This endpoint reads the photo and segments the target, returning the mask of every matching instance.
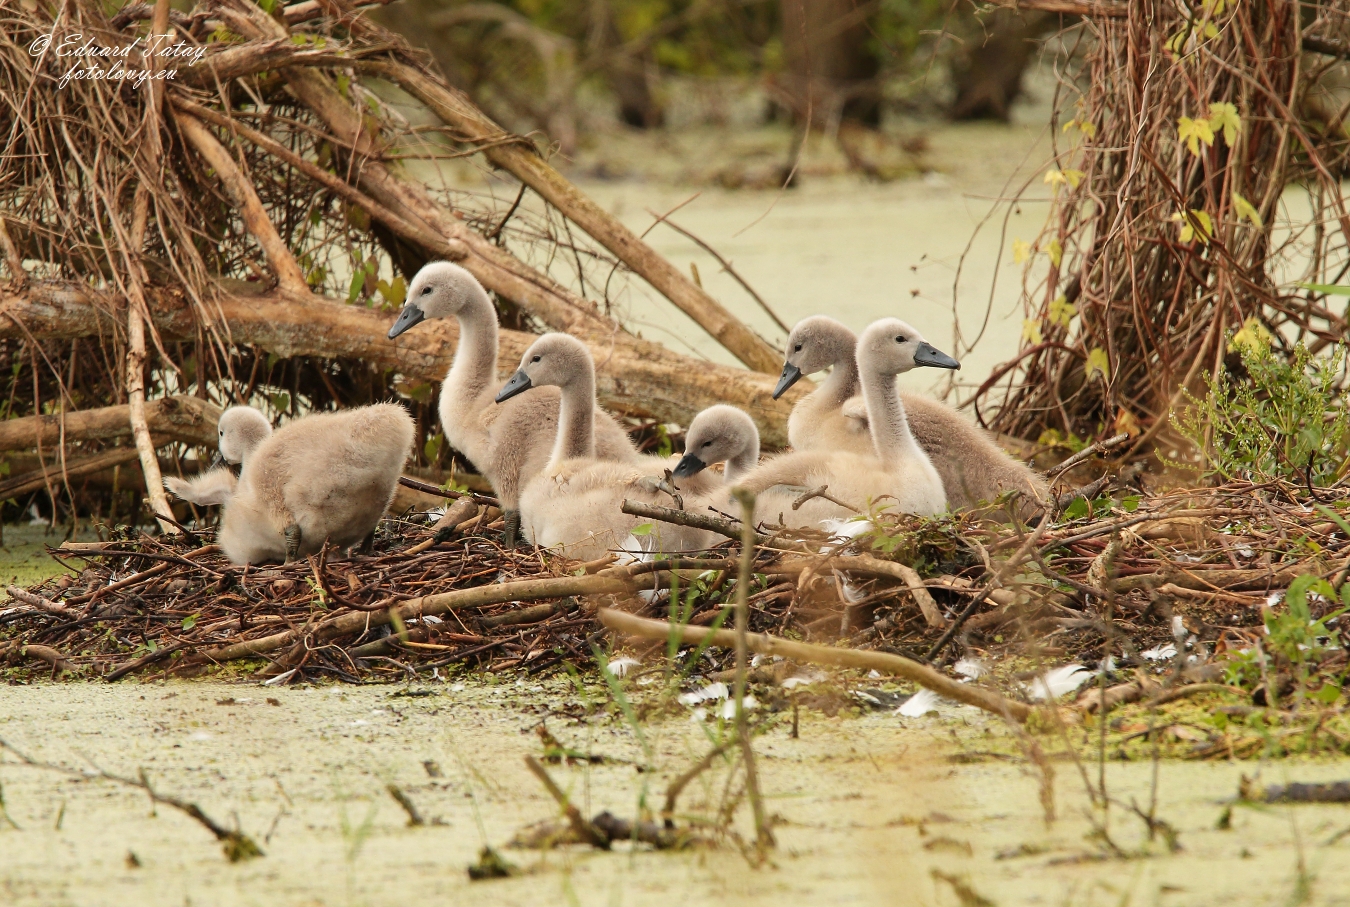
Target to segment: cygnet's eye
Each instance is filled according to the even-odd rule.
[[[541,361],[541,357],[540,355],[536,355],[532,358],[531,362],[533,363],[537,363]]]
[[[701,447],[704,448],[711,446],[712,442],[713,441],[709,440],[702,443]]]
[[[422,296],[429,295],[432,291],[432,286],[427,286],[422,289],[420,295]]]
[[[794,347],[794,352],[799,352],[801,351],[803,346],[801,343],[797,343]]]
[[[896,338],[896,342],[902,344],[907,342],[907,338],[903,335],[898,335]]]

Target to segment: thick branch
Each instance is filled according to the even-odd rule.
[[[284,359],[299,356],[360,359],[374,367],[429,380],[440,380],[448,369],[459,333],[452,320],[434,320],[391,341],[386,336],[391,317],[363,307],[350,306],[310,294],[292,296],[276,291],[260,295],[244,295],[249,286],[241,283],[221,288],[214,298],[234,343],[255,344]],[[728,403],[746,410],[755,420],[766,448],[786,447],[786,420],[792,404],[802,394],[795,387],[779,401],[771,400],[772,377],[682,356],[654,343],[618,333],[588,341],[597,364],[597,391],[601,404],[612,411],[688,425],[698,411],[716,403]],[[18,319],[35,337],[70,338],[109,332],[121,317],[113,301],[71,285],[34,284],[23,294],[0,288],[0,315],[0,338],[25,336],[12,319]],[[151,298],[151,316],[165,339],[195,338],[198,326],[192,307],[174,294],[164,293]],[[518,360],[537,336],[504,329],[501,333],[501,358],[508,366]]]
[[[233,157],[206,127],[194,117],[180,111],[175,118],[180,130],[214,170],[232,203],[238,206],[246,227],[262,248],[281,288],[293,293],[308,292],[308,285],[303,272],[293,255],[282,240],[251,183],[240,170]]]
[[[33,416],[0,422],[0,451],[32,448],[39,445],[49,447],[62,441],[91,440],[105,440],[130,436],[129,406],[121,405],[48,416]],[[206,446],[214,445],[216,441],[216,425],[221,411],[215,405],[192,396],[181,395],[146,402],[145,413],[147,425],[154,433],[168,438]]]

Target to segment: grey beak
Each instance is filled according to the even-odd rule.
[[[414,304],[408,303],[402,309],[396,322],[390,329],[387,336],[392,340],[407,330],[423,321],[426,314]]]
[[[499,404],[531,388],[533,384],[528,374],[522,369],[517,371],[514,375],[498,393],[495,398],[495,402]]]
[[[961,368],[960,363],[948,355],[938,350],[925,341],[920,344],[913,357],[916,366],[923,366],[957,370]]]
[[[692,453],[686,453],[678,463],[672,472],[673,477],[682,478],[692,476],[702,471],[707,468],[707,464]]]
[[[790,363],[785,363],[779,380],[772,394],[772,398],[776,400],[790,388],[802,375],[801,369]]]
[[[226,462],[222,452],[217,450],[210,464],[209,469],[214,469],[222,465]]]

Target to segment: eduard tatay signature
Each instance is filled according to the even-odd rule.
[[[124,45],[109,46],[98,43],[94,37],[86,39],[81,32],[55,39],[50,34],[38,38],[30,46],[30,54],[36,57],[50,54],[60,59],[71,61],[71,66],[58,78],[58,87],[64,88],[73,80],[127,81],[138,89],[148,80],[173,80],[178,68],[153,70],[136,67],[136,63],[152,54],[160,61],[173,60],[185,61],[186,66],[196,65],[204,56],[205,47],[190,45],[183,41],[171,44],[172,33],[139,37]]]

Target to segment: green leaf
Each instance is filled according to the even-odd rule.
[[[1073,520],[1080,519],[1089,515],[1090,511],[1090,505],[1086,498],[1080,496],[1075,498],[1065,510],[1063,514],[1064,518],[1068,520]]]
[[[1213,234],[1213,221],[1207,213],[1201,210],[1191,209],[1186,212],[1179,212],[1172,214],[1170,219],[1180,224],[1179,241],[1184,243],[1197,239],[1203,243],[1208,243]]]
[[[1210,120],[1207,125],[1214,136],[1223,133],[1223,143],[1231,148],[1238,137],[1238,132],[1242,130],[1242,117],[1238,115],[1238,109],[1223,101],[1216,101],[1210,107]]]
[[[1332,683],[1326,683],[1321,687],[1312,693],[1309,697],[1325,705],[1331,705],[1338,701],[1341,697],[1342,693],[1341,689]]]
[[[1067,330],[1070,326],[1071,320],[1077,313],[1076,306],[1068,301],[1066,295],[1060,295],[1051,302],[1049,310],[1049,319],[1052,324],[1058,324]]]
[[[336,85],[339,92],[344,99],[350,100],[349,92],[351,81],[349,76],[339,73],[336,79]]]
[[[189,630],[196,626],[199,616],[194,614],[182,619],[181,626],[183,630]]]
[[[273,406],[278,412],[289,412],[290,409],[291,399],[289,392],[281,391],[271,395],[270,399]]]
[[[649,536],[653,529],[653,524],[649,522],[636,526],[631,530],[631,534],[637,536]]]
[[[1315,292],[1327,295],[1350,296],[1350,285],[1341,285],[1319,284],[1300,282],[1296,286]]]
[[[438,432],[428,436],[424,444],[423,453],[428,463],[433,463],[438,460],[439,454],[444,441],[444,435]]]
[[[1132,495],[1122,498],[1120,505],[1123,510],[1128,513],[1133,513],[1138,509],[1141,499],[1140,495]]]
[[[1193,120],[1188,117],[1183,116],[1178,119],[1178,137],[1187,147],[1194,156],[1199,157],[1201,153],[1199,145],[1202,143],[1207,146],[1213,146],[1214,133],[1208,120],[1199,119]]]
[[[1109,380],[1110,373],[1109,360],[1106,351],[1100,348],[1094,348],[1088,352],[1086,367],[1086,377],[1090,380],[1094,374],[1099,372],[1104,380]]]
[[[1233,192],[1231,197],[1238,215],[1239,219],[1245,217],[1254,225],[1259,228],[1263,226],[1263,221],[1257,209],[1247,200],[1237,192]]]

